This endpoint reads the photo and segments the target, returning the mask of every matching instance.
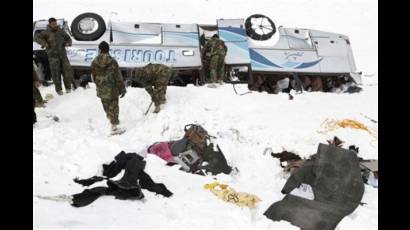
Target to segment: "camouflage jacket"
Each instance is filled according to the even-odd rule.
[[[209,57],[212,56],[217,55],[221,55],[225,56],[227,51],[227,48],[225,44],[221,39],[217,38],[211,38],[206,44],[204,47],[204,50],[205,56]]]
[[[102,99],[113,99],[126,92],[125,86],[122,75],[119,69],[118,62],[107,53],[101,53],[94,59],[91,65],[92,76],[97,88],[97,96]]]
[[[65,31],[58,27],[57,31],[52,31],[49,26],[47,29],[39,33],[34,37],[34,41],[41,45],[41,46],[46,48],[46,51],[49,57],[58,57],[65,56],[66,54],[65,43],[67,43],[71,45],[72,41],[70,37]]]
[[[172,72],[171,68],[165,65],[161,64],[153,64],[151,63],[143,67],[141,72],[140,75],[141,82],[146,90],[151,94],[152,88],[153,86],[157,87],[158,86],[166,86],[171,76]]]

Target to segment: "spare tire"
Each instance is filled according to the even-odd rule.
[[[83,13],[75,18],[72,23],[71,26],[71,31],[74,38],[80,41],[94,41],[98,39],[105,33],[106,29],[105,21],[104,21],[102,17],[94,13]]]
[[[259,14],[255,14],[248,17],[245,22],[246,32],[249,37],[255,40],[257,40],[262,41],[267,40],[272,37],[275,33],[276,29],[275,25],[271,19],[263,15]]]

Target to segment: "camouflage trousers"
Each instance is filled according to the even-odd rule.
[[[209,69],[210,71],[209,77],[211,82],[215,83],[220,80],[223,80],[224,78],[224,68],[225,62],[224,64],[225,55],[212,55],[210,59]]]
[[[63,75],[63,80],[65,89],[71,89],[71,85],[73,81],[73,71],[70,64],[68,59],[66,55],[62,57],[49,57],[49,64],[53,82],[55,86],[55,90],[58,91],[62,91],[61,75]]]
[[[205,79],[204,78],[205,82],[209,83],[210,81],[210,75],[209,71],[210,61],[208,57],[205,57],[202,61],[203,66],[202,68]]]
[[[147,90],[151,97],[152,101],[153,101],[155,106],[159,106],[161,104],[165,103],[166,99],[166,95],[167,85],[161,84],[159,85],[155,85],[151,90]]]
[[[102,105],[107,117],[112,125],[116,125],[119,124],[119,118],[118,120],[119,114],[119,100],[117,96],[116,98],[112,99],[101,99]]]

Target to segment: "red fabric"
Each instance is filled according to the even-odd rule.
[[[156,155],[162,159],[168,162],[169,162],[173,160],[173,156],[170,149],[170,143],[166,142],[159,142],[155,143],[148,148],[148,153],[150,153]]]

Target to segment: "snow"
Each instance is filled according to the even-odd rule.
[[[378,159],[378,140],[365,131],[347,128],[336,130],[323,134],[321,124],[327,119],[354,119],[375,130],[379,127],[363,115],[378,121],[377,54],[377,1],[367,0],[340,0],[336,1],[318,0],[277,1],[255,0],[251,2],[243,0],[232,0],[162,1],[156,0],[142,1],[74,0],[61,2],[46,0],[33,0],[33,20],[46,19],[52,16],[57,18],[64,17],[70,21],[79,14],[85,12],[96,12],[108,18],[111,11],[117,12],[113,19],[127,21],[168,22],[214,24],[216,18],[245,18],[254,13],[261,13],[268,16],[279,26],[309,28],[344,34],[350,36],[357,67],[366,74],[375,74],[372,78],[364,77],[363,93],[355,94],[335,94],[318,92],[294,94],[294,100],[289,100],[287,94],[272,95],[254,92],[241,96],[235,94],[230,84],[215,88],[189,86],[185,87],[169,87],[167,91],[167,103],[159,114],[144,114],[150,102],[148,94],[142,88],[128,88],[128,93],[120,101],[120,122],[127,132],[120,136],[109,136],[109,126],[100,101],[96,96],[95,85],[90,84],[90,89],[79,89],[69,94],[57,97],[53,87],[40,87],[43,97],[50,92],[54,97],[45,108],[36,108],[38,122],[33,129],[33,226],[37,229],[108,229],[298,229],[287,222],[274,222],[263,216],[263,212],[273,203],[283,198],[280,191],[286,180],[278,161],[268,154],[263,155],[265,148],[271,147],[274,152],[280,152],[284,148],[305,157],[315,153],[318,145],[336,136],[347,143],[343,146],[355,145],[360,148],[359,156],[368,159]],[[175,167],[166,167],[164,161],[153,155],[147,155],[146,171],[156,182],[164,184],[175,194],[169,199],[144,190],[145,201],[121,201],[109,196],[100,198],[85,208],[73,208],[68,203],[40,199],[36,196],[72,195],[85,189],[71,180],[76,177],[85,178],[95,175],[103,163],[111,161],[121,150],[145,154],[147,147],[154,142],[178,139],[183,135],[183,126],[190,123],[199,123],[218,139],[213,141],[220,146],[229,163],[239,169],[238,175],[201,176],[184,173]],[[362,202],[366,203],[341,221],[337,230],[378,229],[378,189],[366,185]],[[220,200],[209,191],[203,189],[203,185],[215,181],[228,184],[238,192],[246,192],[257,195],[262,200],[254,212]],[[237,91],[247,92],[246,85],[237,85]],[[59,116],[59,122],[52,121],[54,115]],[[305,191],[293,191],[299,195]],[[94,185],[105,185],[101,182]]]
[[[122,150],[144,154],[148,146],[154,142],[177,139],[182,136],[184,124],[199,123],[218,139],[213,142],[219,144],[229,163],[239,169],[239,173],[233,176],[223,175],[203,177],[182,172],[176,167],[166,167],[164,161],[153,155],[147,155],[147,171],[155,181],[163,183],[175,194],[170,199],[145,191],[146,201],[120,201],[110,197],[102,197],[87,208],[74,208],[65,203],[43,200],[34,197],[34,226],[40,228],[104,228],[173,228],[184,229],[199,228],[204,229],[223,228],[231,229],[272,228],[293,229],[288,223],[273,222],[262,215],[269,205],[283,197],[280,191],[286,180],[278,161],[268,154],[263,155],[264,148],[271,147],[275,153],[283,148],[306,157],[315,152],[319,142],[324,142],[336,135],[348,144],[354,144],[360,147],[360,157],[378,159],[378,150],[373,137],[363,130],[341,129],[325,134],[318,133],[321,123],[328,118],[340,119],[347,118],[355,119],[372,128],[376,125],[359,114],[363,113],[377,120],[377,87],[365,85],[363,93],[357,94],[304,93],[295,95],[294,100],[289,100],[287,94],[270,95],[266,93],[253,93],[241,96],[235,94],[230,84],[214,89],[203,87],[169,87],[167,93],[167,103],[159,114],[143,115],[149,104],[149,96],[142,88],[128,88],[128,93],[120,102],[120,122],[128,131],[120,136],[109,136],[109,125],[95,91],[95,86],[91,83],[91,88],[86,90],[81,88],[70,94],[56,96],[52,87],[41,88],[43,95],[51,92],[54,96],[45,109],[37,109],[39,121],[33,130],[34,186],[33,195],[43,195],[76,194],[84,189],[71,181],[75,177],[85,178],[96,174],[101,164],[110,161]],[[220,183],[226,183],[238,191],[248,192],[256,195],[263,200],[253,215],[246,207],[242,209],[218,199],[212,194],[201,187],[205,184],[213,182],[215,177]],[[377,227],[377,189],[367,186],[363,201],[369,204],[359,208],[341,222],[339,229],[353,229],[358,226],[373,229]],[[61,121],[54,122],[49,115],[57,115]],[[238,90],[245,91],[245,86],[238,86]]]

